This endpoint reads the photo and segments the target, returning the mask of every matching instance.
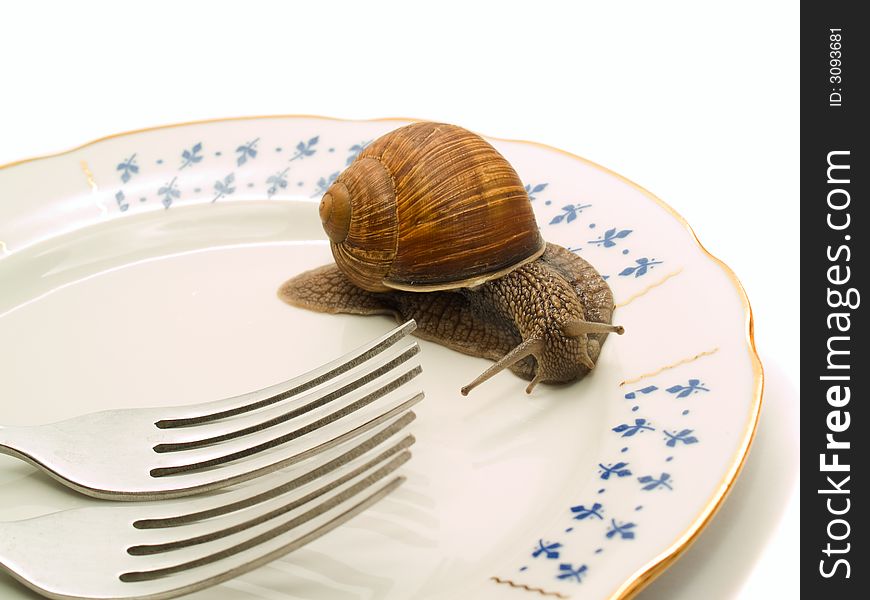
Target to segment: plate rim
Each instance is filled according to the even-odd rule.
[[[724,503],[745,463],[757,431],[763,398],[764,372],[754,339],[754,315],[744,287],[732,269],[723,261],[708,251],[686,219],[663,200],[642,186],[607,167],[579,155],[541,142],[492,136],[476,132],[486,138],[503,142],[533,146],[556,152],[614,177],[633,188],[655,203],[678,222],[684,228],[701,251],[722,269],[735,288],[744,310],[745,320],[745,339],[753,373],[753,396],[747,423],[742,434],[740,443],[723,478],[710,499],[685,531],[669,546],[633,573],[609,596],[608,600],[627,600],[635,596],[674,563],[696,540]],[[97,138],[65,150],[21,159],[0,165],[0,171],[37,161],[65,156],[108,140],[160,130],[216,123],[276,119],[318,119],[343,122],[419,122],[427,119],[404,117],[383,117],[364,119],[353,119],[311,114],[273,114],[214,118],[186,121],[127,130]]]

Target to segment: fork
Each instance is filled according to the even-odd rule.
[[[218,401],[188,406],[111,410],[88,414],[52,424],[22,427],[0,427],[0,452],[25,460],[71,488],[97,498],[136,501],[183,497],[228,486],[298,463],[365,433],[408,408],[407,402],[396,403],[393,391],[422,372],[419,365],[411,366],[419,348],[416,342],[397,344],[417,326],[413,320],[331,362],[291,380],[253,392]]]
[[[67,510],[22,521],[0,522],[0,568],[40,594],[53,598],[167,599],[210,587],[258,567],[308,543],[355,516],[394,490],[405,480],[399,475],[381,483],[410,458],[409,447],[415,442],[412,435],[401,432],[416,416],[408,410],[378,425],[365,440],[354,447],[328,450],[318,457],[317,464],[303,474],[288,479],[287,469],[272,473],[246,485],[197,497],[155,502],[102,504]],[[416,394],[410,400],[419,401],[423,394]]]

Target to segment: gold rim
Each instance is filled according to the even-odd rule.
[[[539,142],[484,136],[490,139],[535,146],[560,153],[613,176],[637,190],[657,204],[680,223],[689,233],[700,249],[722,269],[735,286],[745,311],[745,328],[747,347],[753,369],[754,396],[747,424],[740,445],[735,453],[728,471],[703,510],[690,526],[673,544],[635,572],[610,596],[610,600],[626,600],[633,597],[676,561],[696,539],[724,502],[745,463],[757,429],[762,401],[764,382],[763,368],[755,346],[753,314],[746,292],[734,272],[722,261],[713,255],[705,248],[688,222],[671,207],[648,190],[610,169],[583,157]],[[105,136],[64,151],[15,161],[0,166],[0,170],[35,161],[67,155],[107,140],[152,131],[197,125],[234,121],[307,118],[348,122],[367,122],[418,121],[422,119],[394,117],[370,119],[351,119],[301,114],[289,115],[285,114],[235,117],[199,120],[138,129]]]

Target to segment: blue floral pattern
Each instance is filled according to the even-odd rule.
[[[116,170],[121,171],[121,181],[124,183],[128,183],[133,176],[139,173],[139,167],[136,163],[136,155],[135,153],[117,165]]]
[[[582,577],[589,568],[585,565],[581,565],[577,567],[573,567],[570,563],[564,563],[559,565],[559,573],[556,577],[561,580],[572,580],[578,583],[582,582]]]
[[[622,540],[631,540],[635,538],[635,533],[633,530],[636,526],[636,524],[632,522],[617,523],[616,519],[611,519],[610,523],[610,527],[605,534],[605,537],[609,539],[613,538],[618,535]]]
[[[657,265],[663,264],[662,261],[657,261],[654,259],[644,257],[642,258],[636,259],[634,266],[627,267],[620,272],[618,276],[629,276],[634,275],[635,279],[644,275],[650,270],[654,268]]]
[[[680,442],[685,445],[697,444],[699,440],[695,436],[691,435],[694,431],[691,429],[683,429],[679,431],[670,432],[666,430],[664,432],[667,446],[673,448]]]
[[[709,392],[710,390],[702,385],[705,385],[698,379],[690,379],[687,385],[675,385],[666,389],[666,391],[672,394],[676,394],[676,398],[685,398],[693,394],[696,394],[701,391],[705,392]]]
[[[654,431],[656,430],[644,418],[637,418],[633,425],[623,423],[611,429],[615,432],[621,433],[621,437],[631,437],[645,430]]]
[[[300,141],[296,146],[296,152],[289,160],[290,162],[312,156],[316,153],[315,145],[316,146],[319,140],[319,136],[315,136],[306,141]]]
[[[198,141],[190,146],[179,150],[180,162],[177,170],[184,173],[191,167],[211,160],[222,161],[227,152],[222,148],[206,155],[204,141]],[[280,193],[290,192],[290,166],[264,178],[265,186],[260,188],[267,198],[272,198]],[[260,156],[261,137],[255,137],[234,145],[235,167],[243,167]],[[182,198],[182,180],[174,176],[170,182],[160,186],[152,192],[161,202],[167,210]],[[114,165],[123,186],[131,182],[141,171],[138,152],[132,152]],[[295,152],[287,161],[296,162],[317,155],[321,140],[321,135],[314,135],[295,144]],[[234,172],[213,183],[214,194],[210,198],[211,203],[233,194],[240,182]],[[317,183],[311,197],[322,195],[339,175],[340,171],[333,169],[314,179]],[[368,139],[350,146],[343,167],[351,163],[372,140]],[[122,187],[114,191],[116,204],[120,212],[126,212],[130,205],[126,200],[127,192]],[[193,186],[192,195],[200,199],[201,186]],[[250,180],[244,184],[249,189],[257,189],[258,183]],[[161,157],[147,163],[159,166],[165,162]],[[275,152],[283,152],[282,145],[273,146]],[[148,196],[140,196],[140,203],[146,203]],[[301,188],[305,183],[299,179],[295,184]],[[335,148],[329,147],[330,154]]]
[[[646,491],[655,490],[661,488],[665,488],[669,490],[673,490],[670,479],[671,479],[670,475],[664,472],[657,478],[651,475],[639,477],[638,480],[643,485],[642,489]]]
[[[603,480],[609,480],[611,476],[615,476],[619,478],[631,476],[632,472],[627,468],[629,463],[621,462],[605,465],[599,462],[600,474],[600,478]]]
[[[593,503],[589,509],[582,505],[575,506],[570,508],[571,512],[575,513],[574,520],[583,520],[587,518],[596,518],[603,521],[602,511],[603,513],[603,506],[599,503]]]
[[[202,150],[203,147],[201,142],[197,142],[190,150],[185,149],[182,153],[182,163],[179,169],[180,170],[192,165],[200,162],[203,160],[203,156],[199,154]]]
[[[562,546],[561,543],[555,542],[546,542],[542,539],[539,539],[537,547],[533,551],[531,555],[534,559],[542,555],[547,559],[555,559],[559,558],[560,554],[558,550]]]
[[[530,184],[525,184],[524,188],[527,193],[529,197],[530,201],[535,201],[536,195],[544,191],[547,187],[549,183],[539,183],[534,185]]]
[[[317,188],[312,195],[312,197],[320,196],[326,192],[339,175],[338,171],[332,173],[326,177],[321,177],[317,182]]]
[[[289,171],[289,167],[267,178],[266,183],[270,186],[267,190],[267,194],[270,199],[273,196],[280,190],[286,189],[288,184],[287,179],[287,174]]]
[[[651,393],[657,390],[659,388],[655,385],[651,385],[639,389],[635,391],[624,394],[624,398],[627,399],[632,400],[638,397],[637,394],[641,394],[643,395]]]
[[[126,201],[126,197],[123,191],[118,191],[115,195],[115,199],[119,209],[122,212],[126,211],[129,207],[129,203]]]
[[[576,219],[578,215],[582,213],[584,209],[589,208],[591,204],[570,204],[562,207],[562,213],[553,217],[550,222],[551,225],[558,224],[564,221],[566,223],[570,223]]]
[[[623,239],[629,236],[633,231],[628,229],[619,230],[616,228],[612,228],[607,230],[604,235],[594,240],[591,240],[587,243],[598,245],[600,245],[605,248],[610,248],[617,245],[617,240]]]
[[[237,161],[237,166],[241,167],[249,161],[247,160],[256,158],[258,154],[256,147],[260,138],[258,138],[241,145],[236,148],[236,153],[238,154]]]
[[[351,146],[348,151],[349,153],[344,166],[349,166],[366,147],[370,144],[372,140],[368,140]]]
[[[181,194],[176,185],[177,178],[174,177],[171,181],[158,189],[157,193],[159,196],[163,196],[162,202],[163,206],[167,209],[171,206],[174,200],[180,198]]]
[[[580,583],[588,573],[584,571],[574,578],[569,572],[573,564],[585,564],[583,555],[578,556],[572,551],[574,539],[597,540],[612,543],[632,542],[638,538],[643,526],[635,519],[626,519],[624,514],[606,515],[604,501],[588,500],[567,507],[568,523],[577,523],[576,528],[582,530],[581,537],[573,538],[575,525],[562,528],[564,538],[557,542],[548,542],[545,537],[538,538],[538,545],[533,552],[533,557],[543,556],[548,550],[559,554],[547,558],[572,558],[581,562],[562,562],[565,568],[546,568],[539,574],[543,577],[548,569],[559,580]],[[631,452],[631,444],[642,444],[641,455],[649,455],[653,446],[675,449],[692,446],[701,443],[695,429],[686,427],[657,427],[645,417],[633,417],[615,424],[610,428],[617,438],[630,445],[621,448],[622,453]],[[606,494],[610,488],[627,494],[633,480],[641,494],[650,498],[674,493],[676,488],[672,472],[663,470],[647,471],[635,476],[628,461],[597,463],[597,482],[604,482],[605,486],[597,490],[597,495]],[[625,401],[674,402],[673,419],[684,417],[689,412],[680,409],[685,399],[694,394],[711,391],[697,376],[679,384],[672,380],[666,385],[651,383],[624,393]],[[597,548],[593,545],[584,559],[588,561],[606,552],[609,545],[599,543]],[[641,443],[641,433],[659,431],[663,434],[664,443],[648,437]],[[676,454],[665,457],[660,464],[672,464]],[[525,575],[529,570],[530,566],[525,564],[516,569]],[[633,413],[639,405],[623,405]],[[636,505],[634,512],[642,511],[644,505]]]
[[[234,173],[230,173],[221,180],[217,180],[214,184],[214,188],[215,194],[212,200],[213,203],[226,196],[234,193],[236,189],[233,185],[235,181],[235,177]]]

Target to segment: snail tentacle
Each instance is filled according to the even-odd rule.
[[[528,385],[525,390],[527,394],[531,394],[534,388],[538,383],[542,381],[543,376],[540,372],[536,372],[535,376],[531,382]]]
[[[524,341],[517,346],[493,365],[487,369],[473,381],[461,389],[462,396],[468,395],[469,391],[498,373],[508,368],[523,359],[531,355],[537,357],[544,349],[545,344],[543,339],[538,338],[532,338]],[[527,389],[528,393],[539,380],[539,374],[537,373]]]
[[[566,336],[577,337],[591,333],[616,333],[621,335],[625,332],[623,326],[613,325],[608,323],[592,322],[580,319],[574,319],[567,322],[562,325],[562,331]]]

